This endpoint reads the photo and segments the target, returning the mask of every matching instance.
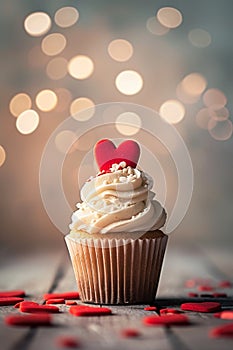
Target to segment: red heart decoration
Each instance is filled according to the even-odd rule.
[[[83,305],[79,305],[77,306],[71,306],[69,310],[69,312],[75,316],[99,316],[108,315],[112,314],[112,310],[106,307],[95,307]]]
[[[125,161],[127,166],[136,167],[140,154],[140,150],[139,146],[136,142],[132,140],[128,140],[123,142],[116,148],[113,142],[107,139],[104,139],[97,142],[94,149],[95,158],[101,172],[102,171],[108,171],[114,163],[120,164],[120,162]]]
[[[217,302],[198,302],[196,303],[185,303],[181,304],[181,310],[197,312],[213,312],[221,310],[221,304]]]
[[[186,315],[178,314],[174,314],[172,315],[153,316],[148,316],[143,319],[143,323],[146,325],[160,326],[161,325],[169,326],[176,325],[188,325],[190,322],[187,316]]]

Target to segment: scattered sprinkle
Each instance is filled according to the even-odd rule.
[[[123,329],[121,332],[121,336],[127,338],[133,338],[138,337],[142,334],[136,329]]]
[[[165,325],[165,326],[170,325],[186,325],[190,324],[189,318],[185,315],[181,314],[175,314],[173,315],[154,316],[148,316],[143,319],[143,323],[146,325],[156,326]]]
[[[73,348],[77,348],[80,347],[80,343],[78,339],[71,336],[59,336],[58,338],[57,336],[56,342],[59,347]]]
[[[6,291],[0,291],[0,298],[9,297],[24,297],[26,294],[24,290],[8,290]]]
[[[77,292],[75,292],[71,291],[73,292],[69,292],[53,293],[48,293],[44,294],[43,299],[44,297],[44,300],[60,298],[63,298],[69,300],[75,299],[79,299],[79,293]]]
[[[197,303],[185,303],[181,304],[181,309],[187,311],[201,312],[205,313],[219,311],[221,310],[221,304],[217,302],[199,302]]]
[[[209,336],[214,337],[233,337],[233,323],[231,323],[229,324],[213,328],[209,333]]]
[[[82,305],[77,305],[79,306],[71,306],[69,310],[70,313],[75,316],[97,316],[108,315],[112,314],[112,310],[106,307],[94,307]]]
[[[157,307],[155,306],[147,306],[149,307],[145,307],[144,310],[147,311],[156,311],[157,309]]]
[[[23,298],[17,297],[1,297],[0,300],[0,306],[4,306],[15,305],[15,304],[20,302],[24,300]]]
[[[65,302],[64,298],[53,298],[55,299],[50,299],[46,300],[46,304],[64,304]]]
[[[7,325],[16,326],[41,326],[50,325],[51,323],[51,315],[47,314],[35,314],[33,315],[9,315],[5,317],[4,321]]]

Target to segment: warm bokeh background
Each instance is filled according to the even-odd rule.
[[[184,139],[192,158],[195,180],[192,202],[186,217],[171,237],[173,244],[202,242],[202,244],[229,247],[233,242],[232,228],[233,224],[232,183],[233,160],[232,109],[233,84],[231,76],[233,71],[232,19],[233,2],[228,0],[167,1],[155,0],[146,1],[132,0],[112,2],[107,0],[59,1],[20,1],[8,0],[0,4],[0,34],[1,46],[0,65],[1,69],[0,126],[0,241],[1,251],[21,251],[55,249],[63,246],[63,237],[49,220],[42,203],[39,186],[39,169],[41,156],[46,143],[51,134],[60,123],[83,108],[113,101],[133,102],[157,110],[169,123],[173,123]],[[74,174],[70,168],[72,163],[68,158],[64,165],[64,186],[73,208],[77,199],[73,193]],[[76,148],[81,160],[92,146],[90,137],[83,137]],[[56,143],[59,152],[63,152],[67,140],[73,135],[65,133],[58,136]],[[116,137],[138,137],[136,135],[117,131]],[[129,82],[129,76],[124,75],[127,70],[133,71]],[[168,176],[171,188],[174,180],[172,176]],[[87,120],[96,116],[86,115]],[[102,137],[103,130],[96,133]],[[74,152],[71,159],[75,162]],[[131,120],[137,126],[137,120]]]

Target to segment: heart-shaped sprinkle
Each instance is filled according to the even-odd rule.
[[[77,338],[75,338],[71,336],[59,336],[56,340],[56,342],[59,347],[66,348],[77,348],[81,345]]]
[[[50,315],[46,314],[39,314],[37,315],[10,315],[6,316],[4,320],[7,325],[16,326],[41,326],[50,325],[52,320]]]
[[[79,294],[80,293],[76,292],[71,291],[71,292],[52,293],[48,293],[44,294],[43,299],[45,300],[52,299],[61,298],[69,300],[75,299],[79,299]]]
[[[198,297],[198,294],[194,292],[189,292],[188,295],[190,298],[194,298]]]
[[[23,298],[17,297],[4,297],[0,298],[0,306],[4,306],[15,305],[15,304],[20,302],[24,300]]]
[[[20,311],[30,313],[59,313],[59,308],[55,306],[43,305],[35,305],[21,304],[20,307]]]
[[[144,310],[147,311],[156,311],[157,309],[157,307],[155,306],[147,306],[149,307],[145,307]]]
[[[0,298],[7,297],[24,297],[25,295],[25,291],[23,290],[10,290],[6,291],[0,291]]]
[[[226,298],[227,296],[227,294],[225,293],[221,293],[215,292],[217,293],[213,293],[213,297],[218,298]]]
[[[96,161],[99,167],[100,171],[109,171],[113,164],[118,164],[122,162],[126,162],[126,166],[130,166],[134,168],[136,167],[140,154],[140,150],[139,146],[136,142],[132,140],[128,140],[123,142],[116,148],[113,142],[107,139],[103,139],[96,143],[94,149],[94,153]]]
[[[127,329],[123,329],[121,332],[121,336],[125,338],[133,338],[138,337],[142,334],[136,329],[128,328]]]
[[[199,291],[211,291],[215,289],[211,286],[209,285],[199,285],[198,288]]]
[[[225,280],[219,282],[219,287],[222,288],[231,288],[232,286],[232,285],[231,281]]]
[[[180,314],[181,312],[182,311],[172,308],[163,308],[165,309],[160,309],[160,315],[164,315],[168,314],[172,315],[170,314]]]
[[[67,300],[66,299],[65,304],[69,306],[73,305],[77,305],[77,302],[73,300]]]
[[[112,310],[106,307],[93,307],[81,305],[79,306],[71,306],[69,310],[70,313],[75,316],[97,316],[108,315],[112,314]]]
[[[224,319],[231,319],[232,321],[233,317],[233,310],[226,310],[219,313],[219,318]]]
[[[50,299],[46,300],[46,304],[64,304],[65,302],[64,298],[52,298],[54,299]]]
[[[23,301],[21,302],[20,302],[14,305],[14,308],[20,308],[22,304],[23,305],[31,306],[40,305],[38,303],[31,301]]]
[[[221,309],[221,304],[217,302],[200,302],[196,303],[185,303],[181,304],[181,309],[187,311],[201,312],[205,313],[212,312],[220,311]]]
[[[213,337],[233,337],[233,323],[231,323],[226,325],[213,328],[210,332],[209,335]]]
[[[176,325],[186,325],[190,323],[190,322],[187,316],[185,315],[179,314],[176,314],[172,315],[154,316],[149,316],[144,318],[142,322],[146,325],[158,326],[163,325],[167,326]]]

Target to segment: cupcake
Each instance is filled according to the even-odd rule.
[[[140,147],[135,141],[127,140],[120,144],[118,148],[109,140],[100,140],[94,148],[95,158],[101,171],[94,177],[89,178],[82,188],[80,195],[82,202],[77,204],[77,210],[73,213],[70,228],[70,233],[65,237],[73,267],[81,300],[85,302],[104,304],[125,304],[152,303],[155,298],[168,237],[159,229],[165,225],[166,217],[166,212],[159,202],[154,199],[155,194],[152,192],[153,182],[150,176],[137,168],[137,164],[140,154]]]

